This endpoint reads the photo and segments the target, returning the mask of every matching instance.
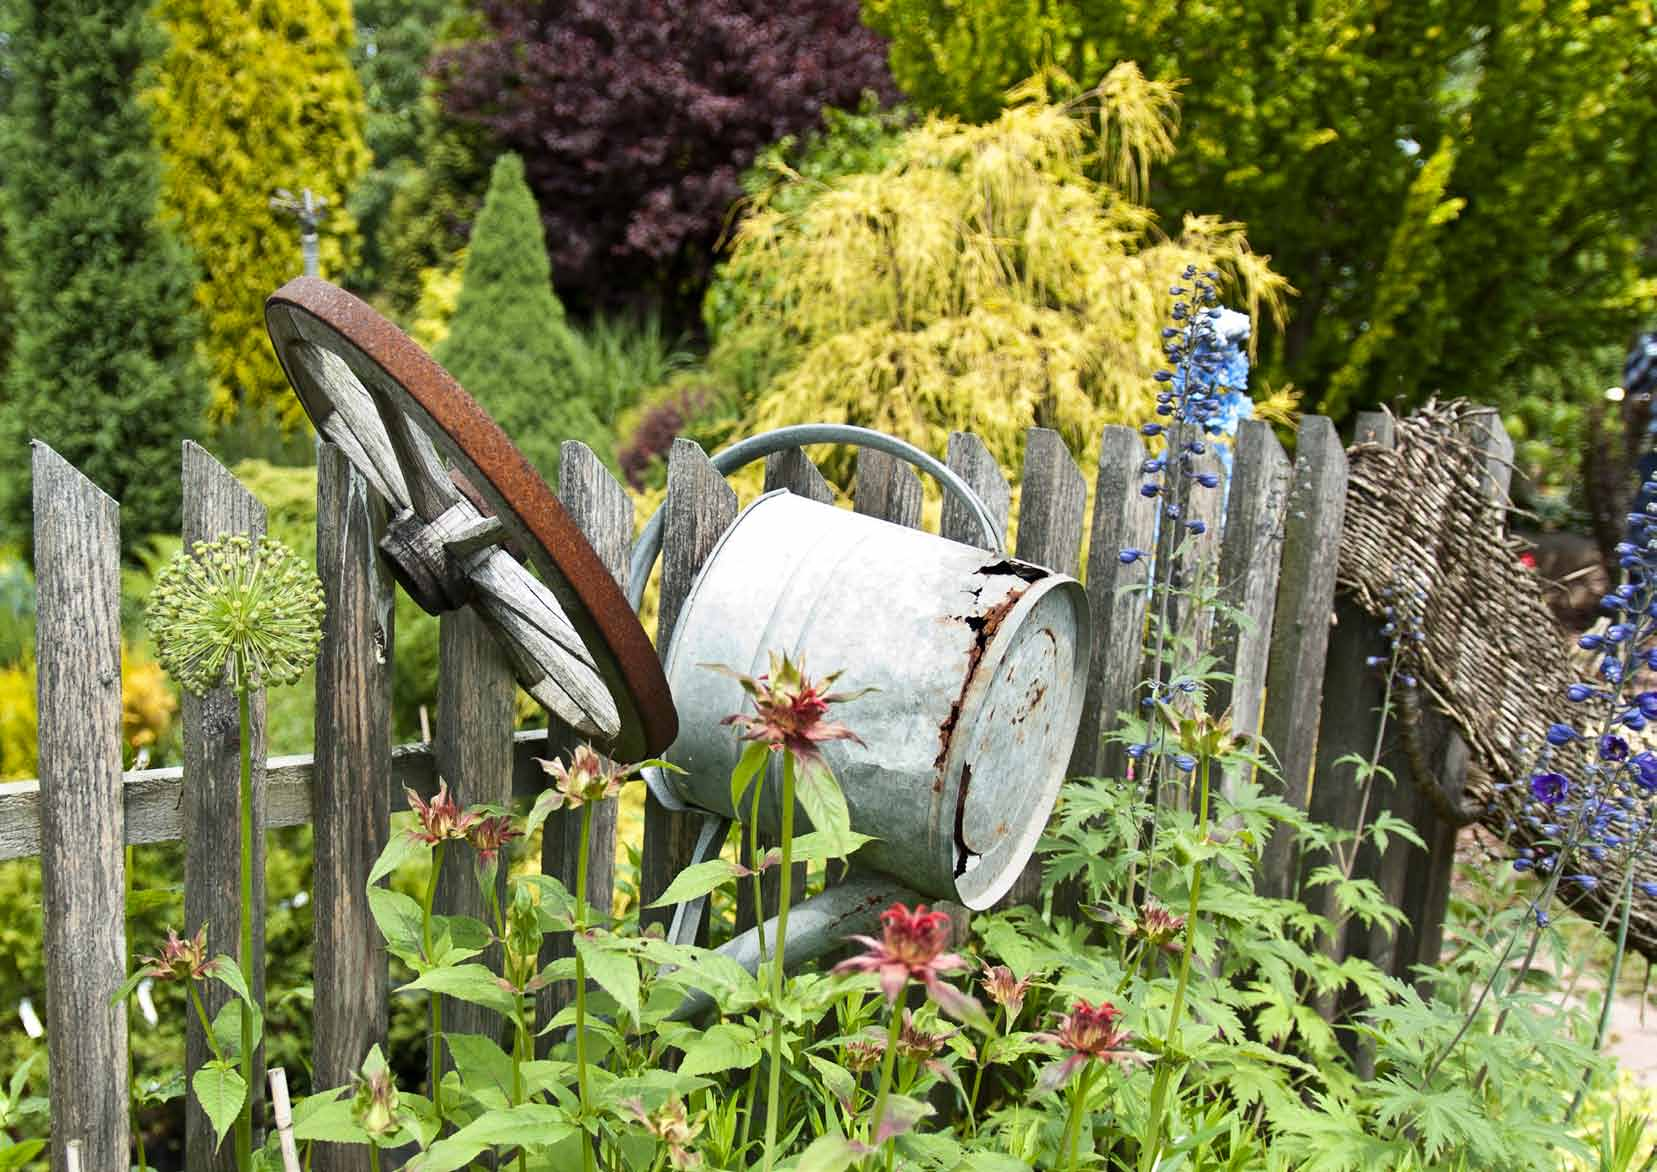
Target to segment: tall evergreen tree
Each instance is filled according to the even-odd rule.
[[[7,5],[11,94],[0,119],[7,267],[15,310],[15,335],[0,408],[0,519],[5,537],[26,544],[30,536],[30,464],[24,445],[32,435],[51,444],[122,504],[123,536],[128,548],[152,532],[178,529],[179,441],[193,432],[202,414],[205,386],[195,356],[196,328],[188,254],[156,217],[159,175],[148,115],[137,97],[142,73],[161,45],[142,5],[126,0],[82,0],[74,4],[13,0]]]
[[[607,434],[587,404],[571,396],[568,381],[560,376],[568,362],[570,330],[551,283],[551,269],[536,203],[526,183],[522,160],[512,153],[497,159],[486,198],[476,220],[465,263],[462,289],[448,335],[434,355],[487,410],[549,482],[556,485],[559,445],[566,439],[582,439],[607,459],[610,455]]]
[[[203,314],[212,385],[211,416],[220,422],[234,417],[240,408],[274,406],[289,423],[303,417],[266,340],[262,314],[264,297],[301,270],[296,226],[269,204],[274,191],[308,189],[329,202],[320,240],[322,275],[342,279],[356,244],[355,223],[344,202],[369,160],[362,132],[363,97],[349,54],[354,34],[349,0],[160,0],[155,11],[172,37],[154,92],[165,171],[164,203],[181,221],[203,271],[196,295]]]

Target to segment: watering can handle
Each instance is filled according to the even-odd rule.
[[[930,474],[942,487],[972,513],[981,530],[986,546],[999,554],[1006,554],[1004,534],[984,503],[962,478],[927,452],[892,436],[870,429],[843,424],[822,423],[784,427],[744,439],[711,457],[712,466],[724,476],[758,459],[777,452],[821,443],[847,443],[890,454]],[[640,608],[649,575],[660,552],[666,508],[659,508],[647,522],[634,549],[629,574],[629,600],[635,612]]]

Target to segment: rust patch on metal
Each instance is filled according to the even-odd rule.
[[[967,796],[971,781],[971,763],[963,763],[956,801],[954,820],[954,838],[956,849],[956,860],[954,868],[954,875],[957,879],[965,872],[967,857],[972,854],[964,839],[964,820]]]

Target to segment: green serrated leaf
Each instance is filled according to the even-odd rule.
[[[792,861],[797,864],[813,863],[848,857],[869,842],[876,841],[876,837],[847,830],[844,834],[837,835],[822,831],[815,831],[796,837],[793,841],[791,849]]]
[[[587,974],[615,999],[624,1012],[636,1021],[639,1014],[639,978],[636,960],[631,953],[615,946],[616,938],[577,933],[573,937],[577,954],[585,967]]]
[[[514,1014],[518,1006],[517,994],[501,986],[499,978],[485,966],[476,964],[463,964],[457,966],[433,968],[421,974],[398,991],[419,989],[452,997],[488,1008],[507,1016]]]
[[[688,1075],[706,1075],[733,1069],[749,1069],[759,1061],[762,1051],[751,1028],[731,1023],[722,1022],[712,1027],[685,1048],[683,1060],[680,1065],[680,1073]]]
[[[223,953],[213,959],[213,976],[231,990],[236,996],[249,1005],[253,1005],[253,998],[246,980],[234,958]]]
[[[462,1033],[445,1033],[444,1037],[456,1070],[464,1084],[474,1092],[486,1089],[496,1089],[509,1098],[513,1091],[512,1059],[494,1040],[481,1035]]]
[[[770,755],[767,744],[756,741],[747,745],[732,773],[730,787],[732,810],[740,812],[745,794],[766,763]]]
[[[230,1064],[213,1061],[198,1070],[190,1083],[196,1097],[215,1132],[215,1148],[220,1145],[240,1113],[247,1094],[247,1086],[239,1073]]]
[[[429,860],[432,852],[431,845],[405,831],[401,832],[394,831],[372,868],[367,882],[370,887],[408,861],[417,857]]]
[[[702,863],[692,865],[681,870],[663,894],[648,906],[652,908],[674,905],[700,897],[747,873],[746,868],[725,859],[713,859]]]
[[[449,1137],[438,1141],[406,1165],[407,1172],[451,1172],[464,1167],[490,1147],[508,1145],[516,1147],[551,1145],[562,1142],[578,1130],[563,1108],[545,1104],[527,1103],[508,1108],[488,1111]]]
[[[423,913],[419,904],[409,896],[385,887],[371,886],[367,892],[370,911],[390,952],[407,963],[411,963],[420,957]]]
[[[843,792],[824,761],[805,761],[798,771],[795,783],[795,796],[808,816],[812,830],[827,837],[831,841],[844,842],[849,840],[851,833],[849,810]]]
[[[262,1035],[263,1020],[261,1011],[256,1007],[238,1000],[232,1000],[223,1005],[213,1018],[212,1026],[214,1037],[222,1053],[229,1057],[241,1057],[241,1021],[244,1010],[253,1016],[253,1045],[257,1046]]]

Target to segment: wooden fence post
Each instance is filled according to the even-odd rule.
[[[1213,645],[1218,670],[1234,678],[1216,682],[1211,700],[1212,712],[1230,712],[1233,729],[1238,736],[1254,736],[1260,733],[1290,482],[1290,464],[1269,423],[1252,419],[1242,421],[1237,437],[1219,557],[1219,599],[1244,616],[1241,622],[1217,622]],[[1241,779],[1233,770],[1221,782],[1227,789]]]
[[[337,447],[318,443],[317,566],[327,606],[316,672],[314,792],[314,994],[313,1087],[327,1088],[348,1084],[372,1045],[387,1035],[387,957],[368,906],[366,887],[369,871],[388,839],[391,774],[391,688],[393,640],[393,585],[376,547],[384,524],[383,507]],[[313,1159],[317,1172],[368,1172],[368,1150],[360,1145],[319,1144]]]
[[[447,782],[452,797],[463,808],[482,803],[509,807],[512,799],[512,752],[516,683],[508,659],[480,615],[469,606],[440,616],[439,672],[434,749],[438,777]],[[471,916],[493,927],[471,847],[458,842],[446,847],[434,903],[439,914]],[[500,1015],[484,1007],[446,996],[442,1004],[444,1033],[482,1035],[499,1042],[503,1024]],[[498,972],[501,959],[500,945],[492,944],[480,960]],[[506,866],[496,869],[496,895],[505,899]]]
[[[1348,476],[1344,452],[1331,420],[1308,414],[1300,421],[1273,626],[1263,731],[1280,764],[1282,798],[1297,809],[1306,809],[1321,706],[1324,662],[1327,650]],[[1280,827],[1265,846],[1256,879],[1257,890],[1284,899],[1293,895],[1299,874],[1298,842]]]
[[[36,661],[44,929],[53,1168],[67,1166],[66,1143],[78,1140],[90,1169],[125,1169],[130,1163],[126,1006],[110,1002],[126,975],[124,832],[121,766],[122,735],[119,506],[43,442],[32,444],[33,515],[37,586]]]
[[[582,442],[565,441],[561,446],[559,495],[561,503],[625,594],[634,512],[631,498],[594,453]],[[586,892],[577,892],[581,814],[575,811],[556,811],[543,824],[542,872],[559,879],[571,893],[586,899],[601,915],[608,915],[613,904],[615,859],[617,854],[618,802],[612,799],[594,807],[589,844],[589,866]],[[540,1019],[546,1022],[573,998],[573,982],[560,981],[543,990],[538,1004]],[[547,758],[571,751],[580,739],[549,714]],[[543,966],[574,953],[571,936],[557,932],[544,941],[540,959]],[[549,1045],[556,1039],[549,1034],[545,1041]]]
[[[707,458],[699,444],[678,437],[670,449],[661,577],[658,653],[664,655],[670,645],[673,629],[697,571],[737,514],[738,497]],[[647,905],[661,895],[692,856],[700,816],[692,812],[677,813],[664,808],[651,794],[646,797],[644,845],[640,880],[642,904]],[[658,923],[667,928],[672,908],[641,911],[641,925]],[[705,941],[709,923],[704,917],[700,937]]]
[[[1103,746],[1102,736],[1114,728],[1118,713],[1130,707],[1141,681],[1146,596],[1143,590],[1123,591],[1123,586],[1144,584],[1146,569],[1144,561],[1124,566],[1118,558],[1124,548],[1149,549],[1154,535],[1155,503],[1139,494],[1146,451],[1139,435],[1131,428],[1113,425],[1104,428],[1101,439],[1088,560],[1087,587],[1091,614],[1092,644],[1082,720],[1067,773],[1071,776],[1125,777],[1127,759],[1120,745]]]
[[[920,528],[923,496],[921,483],[910,465],[894,456],[874,449],[862,448],[857,451],[856,473],[853,500],[855,512],[911,528]]]
[[[1086,481],[1059,433],[1042,427],[1027,430],[1016,553],[1017,557],[1074,578],[1079,575],[1080,552],[1087,493]],[[1030,859],[1004,899],[1005,904],[1039,904],[1041,897],[1042,864],[1039,856]]]
[[[1007,529],[1010,507],[1010,489],[1005,474],[979,437],[969,432],[952,432],[948,438],[946,465],[967,483],[987,508],[1003,534]],[[984,536],[971,510],[952,496],[945,495],[940,517],[940,536],[966,544],[983,547]]]
[[[210,953],[236,954],[241,929],[239,800],[240,742],[237,695],[228,687],[220,684],[200,698],[186,692],[183,698],[183,738],[186,814],[184,920],[188,934],[207,924]],[[185,441],[182,458],[184,546],[237,534],[257,540],[266,529],[266,510],[213,456],[193,442]],[[248,911],[252,924],[253,956],[243,962],[256,1004],[265,1006],[265,763],[268,755],[265,730],[265,696],[263,688],[251,696],[253,824],[253,905]],[[212,1124],[192,1094],[186,1097],[186,1165],[192,1169],[232,1172],[236,1165],[232,1145],[216,1145]],[[186,1015],[186,1078],[213,1058],[207,1038],[196,1015]],[[209,981],[200,991],[209,1016],[215,1016],[233,996],[223,984]],[[256,1130],[264,1095],[263,1044],[255,1055],[252,1093]]]

